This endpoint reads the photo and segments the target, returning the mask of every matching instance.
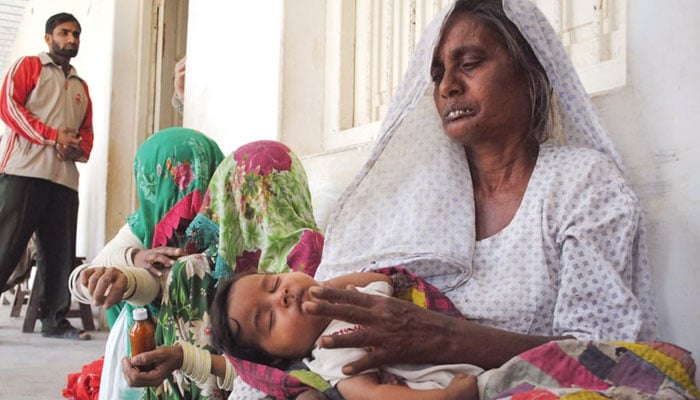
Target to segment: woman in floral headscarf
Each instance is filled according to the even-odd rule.
[[[188,228],[187,251],[197,253],[180,259],[174,264],[166,284],[158,325],[158,340],[163,347],[123,361],[123,372],[132,386],[158,386],[163,382],[161,397],[171,399],[194,399],[223,398],[233,386],[234,375],[231,365],[220,356],[213,354],[208,309],[218,280],[232,273],[254,270],[265,272],[301,271],[313,275],[320,261],[323,239],[314,221],[305,171],[296,156],[282,143],[271,141],[258,141],[241,147],[223,161],[212,178],[202,210]],[[155,368],[148,372],[141,372],[136,366],[151,365]]]
[[[131,311],[136,305],[148,307],[152,317],[157,317],[160,301],[156,299],[159,287],[157,276],[161,275],[160,269],[171,266],[176,258],[185,254],[183,250],[185,230],[200,209],[210,178],[224,157],[216,142],[196,130],[179,127],[172,127],[160,131],[151,136],[138,148],[134,161],[134,175],[140,208],[127,217],[127,223],[103,249],[93,261],[76,269],[72,274],[69,281],[73,294],[81,301],[104,306],[110,328],[120,317],[122,330],[113,329],[107,347],[108,354],[119,347],[129,352],[124,330],[130,326],[132,319]],[[111,384],[118,367],[107,360],[102,377]],[[91,280],[94,284],[101,282],[105,286],[92,294],[87,283]],[[147,292],[146,296],[135,290],[136,286]],[[102,398],[108,398],[104,389]],[[106,383],[103,388],[111,386]]]
[[[172,264],[176,258],[184,254],[181,244],[185,229],[193,219],[200,207],[210,178],[223,157],[217,144],[201,133],[187,128],[173,127],[157,132],[146,140],[138,149],[134,161],[134,175],[140,208],[127,217],[127,223],[89,265],[94,266],[110,266],[114,265],[151,271],[154,275],[160,275],[158,269]],[[95,281],[101,274],[112,272],[101,268],[91,268],[87,273],[82,273],[87,265],[73,272],[70,281],[78,296],[84,298],[86,293],[81,292],[76,280],[82,274],[85,279],[92,275]],[[109,307],[115,302],[110,299],[89,297],[85,299],[101,306],[107,301],[107,318],[110,327],[120,313],[121,307]],[[157,305],[151,311],[157,315]]]

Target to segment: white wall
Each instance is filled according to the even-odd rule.
[[[246,142],[259,139],[277,139],[279,127],[279,87],[281,43],[282,11],[282,0],[249,1],[211,0],[207,1],[190,1],[188,29],[184,125],[201,131],[216,139],[225,155]]]
[[[325,110],[324,96],[325,92],[325,63],[326,57],[325,38],[326,0],[294,0],[294,2],[288,2],[285,10],[283,31],[284,35],[283,47],[281,109],[280,122],[280,139],[299,155],[314,154],[323,151],[324,122],[323,117]]]
[[[114,13],[114,1],[64,0],[58,2],[51,0],[34,0],[30,1],[18,31],[15,45],[12,54],[12,62],[20,56],[37,54],[48,49],[44,41],[45,22],[50,16],[59,12],[70,12],[80,21],[82,29],[81,44],[78,55],[72,62],[79,74],[88,84],[93,105],[94,145],[88,164],[78,164],[81,173],[79,198],[80,202],[78,226],[77,255],[92,257],[104,242],[104,221],[106,194],[107,154],[109,126],[110,95],[112,88],[112,52]]]
[[[662,3],[651,0],[635,0],[629,2],[628,27],[628,83],[623,90],[594,99],[626,162],[628,171],[647,212],[648,240],[663,338],[690,350],[700,360],[700,245],[700,149],[700,137],[697,133],[700,121],[700,50],[696,38],[700,37],[700,3],[694,0],[678,0]]]

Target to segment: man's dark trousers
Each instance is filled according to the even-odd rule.
[[[40,319],[42,323],[42,332],[59,331],[70,326],[65,316],[70,307],[70,294],[68,288],[68,278],[73,268],[77,225],[78,193],[70,188],[42,179],[4,174],[0,174],[0,287],[5,284],[21,257],[33,232],[37,233],[37,272],[41,278],[44,286],[40,288]]]

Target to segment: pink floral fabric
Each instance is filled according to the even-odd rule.
[[[256,141],[243,146],[234,152],[233,159],[241,165],[246,173],[256,173],[263,176],[269,175],[273,170],[282,171],[289,171],[292,163],[289,148],[280,142],[272,141]]]
[[[287,263],[292,270],[306,273],[313,276],[321,260],[324,238],[320,232],[312,230],[305,230],[296,246],[292,249],[287,258]]]
[[[208,307],[219,279],[235,272],[284,272],[292,270],[313,274],[320,261],[324,237],[315,225],[305,173],[300,162],[287,146],[274,141],[260,141],[243,146],[224,159],[214,174],[206,193],[199,197],[202,208],[188,228],[187,252],[198,252],[179,259],[172,268],[161,308],[158,328],[160,345],[169,345],[178,340],[188,341],[201,348],[213,351]],[[198,399],[220,399],[223,395],[212,378],[203,385],[199,385],[180,374],[175,374],[164,382],[164,397],[171,400]],[[186,168],[182,168],[183,179],[187,177]]]

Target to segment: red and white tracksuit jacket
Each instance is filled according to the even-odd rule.
[[[76,73],[75,69],[71,67],[70,73],[66,76],[59,65],[55,64],[46,52],[35,56],[22,57],[12,65],[8,72],[0,92],[0,118],[4,121],[8,128],[0,142],[0,173],[45,179],[78,191],[79,174],[74,161],[59,160],[54,146],[59,128],[66,127],[75,129],[82,139],[81,146],[84,152],[84,157],[78,161],[87,162],[93,143],[92,108],[87,85]]]

